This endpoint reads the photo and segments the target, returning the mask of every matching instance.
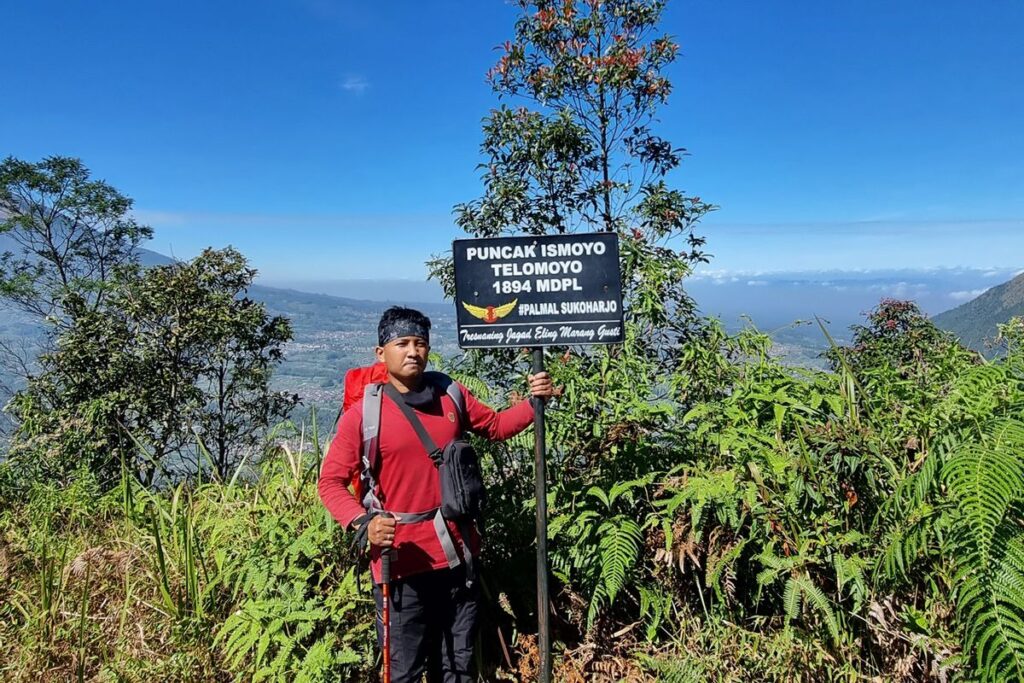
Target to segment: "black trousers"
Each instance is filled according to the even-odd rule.
[[[477,582],[469,589],[465,583],[465,568],[460,566],[453,569],[433,570],[392,582],[390,599],[391,671],[393,683],[419,683],[425,672],[428,683],[471,683],[475,680],[473,653],[477,622],[479,591]],[[374,585],[378,645],[382,647],[382,594],[379,586]]]

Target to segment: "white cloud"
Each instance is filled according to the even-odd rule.
[[[157,227],[204,227],[222,229],[241,226],[247,229],[258,227],[274,229],[317,228],[344,228],[371,229],[389,227],[403,227],[413,225],[448,226],[452,223],[448,213],[435,213],[345,214],[341,213],[327,214],[188,211],[153,209],[135,209],[132,213],[133,217],[140,222]]]
[[[746,284],[749,286],[765,286],[769,284],[767,280],[748,280]]]
[[[921,283],[909,283],[905,281],[900,281],[870,285],[867,290],[878,292],[885,296],[893,297],[901,299],[912,298],[918,298],[928,293],[928,285]]]
[[[955,301],[965,302],[973,299],[985,292],[989,288],[978,288],[980,289],[953,291],[955,292],[950,292],[948,296]]]
[[[927,292],[928,285],[921,283],[911,283],[905,281],[889,282],[870,285],[866,289],[902,298],[907,297],[915,297]]]
[[[364,78],[360,76],[348,76],[341,82],[340,86],[343,90],[360,94],[364,92],[369,86],[369,82]]]
[[[138,209],[134,209],[131,214],[137,221],[145,225],[167,226],[182,225],[187,223],[190,215],[180,212]]]

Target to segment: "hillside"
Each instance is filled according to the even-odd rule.
[[[322,415],[333,414],[340,403],[345,370],[373,362],[372,350],[376,343],[376,326],[381,314],[392,302],[369,301],[260,285],[249,288],[248,296],[265,304],[269,313],[289,318],[293,326],[294,338],[285,348],[285,360],[274,376],[274,385],[277,389],[298,393],[303,402],[296,416],[301,418],[314,405]],[[26,357],[32,357],[38,350],[40,327],[32,318],[9,307],[0,306],[0,341],[24,350]],[[454,309],[448,304],[427,304],[407,301],[399,303],[419,308],[432,319],[434,326],[432,344],[434,350],[444,355],[456,354]],[[23,383],[17,374],[0,362],[0,406],[4,403],[10,390],[19,388]],[[174,263],[174,259],[158,252],[139,248],[139,261],[146,268]],[[6,251],[19,252],[21,247],[8,235],[0,234],[0,255]]]
[[[293,324],[294,338],[286,347],[286,360],[275,374],[274,383],[278,388],[299,393],[306,408],[316,405],[321,412],[325,407],[335,411],[342,397],[344,372],[349,368],[373,362],[372,348],[376,345],[379,315],[392,303],[351,299],[322,294],[255,285],[248,290],[251,297],[264,303],[269,313],[288,317]],[[403,302],[419,309],[431,318],[433,324],[432,349],[446,356],[457,352],[455,341],[455,313],[450,305]]]
[[[1011,280],[986,291],[976,298],[955,308],[937,315],[932,320],[935,325],[956,335],[964,345],[988,355],[992,352],[991,342],[997,334],[997,325],[1005,323],[1013,316],[1024,316],[1024,272]]]

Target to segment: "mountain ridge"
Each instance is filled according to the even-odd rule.
[[[934,316],[931,321],[938,327],[956,335],[965,346],[990,356],[994,351],[992,344],[998,333],[997,325],[1007,323],[1013,316],[1024,316],[1024,271],[1010,280],[987,290],[975,298],[961,305]]]

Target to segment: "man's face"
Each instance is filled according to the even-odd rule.
[[[388,342],[385,346],[375,348],[378,361],[384,362],[390,375],[406,382],[414,381],[420,377],[425,369],[429,352],[429,346],[426,340],[417,336],[405,336]]]

